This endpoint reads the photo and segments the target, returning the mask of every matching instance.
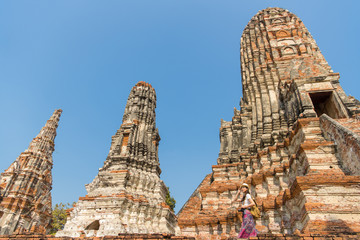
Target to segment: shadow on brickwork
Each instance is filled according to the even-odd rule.
[[[351,235],[357,233],[347,225],[345,221],[339,220],[335,220],[333,221],[328,221],[324,230],[327,232],[335,233],[339,233],[347,235],[347,234]]]

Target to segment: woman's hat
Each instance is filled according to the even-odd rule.
[[[249,190],[249,185],[245,183],[243,183],[240,188],[245,187],[247,187]]]

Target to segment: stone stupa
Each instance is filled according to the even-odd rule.
[[[113,137],[109,153],[103,166],[93,181],[85,186],[89,195],[79,198],[79,200],[71,211],[64,229],[55,235],[59,237],[67,236],[71,237],[88,236],[86,237],[116,236],[120,234],[140,234],[159,233],[174,234],[176,223],[175,214],[165,202],[166,195],[168,190],[166,186],[160,178],[161,171],[158,156],[158,148],[160,137],[155,122],[156,94],[154,89],[149,83],[139,82],[132,89],[129,96],[123,117],[123,121],[119,129]]]
[[[340,77],[339,73],[334,73],[322,54],[317,44],[301,20],[295,15],[287,10],[279,8],[268,8],[258,12],[247,25],[242,35],[240,52],[243,95],[240,102],[240,109],[235,109],[232,121],[222,121],[220,129],[220,151],[216,166],[212,166],[212,173],[207,175],[178,214],[178,223],[182,234],[195,237],[199,240],[215,240],[236,238],[241,226],[241,218],[236,213],[235,205],[231,205],[232,199],[243,182],[247,183],[261,211],[261,216],[256,223],[257,228],[261,234],[320,234],[327,235],[343,233],[355,234],[360,232],[360,168],[359,101],[346,95],[339,82]],[[260,239],[276,239],[268,236],[263,235]]]
[[[51,174],[53,163],[52,158],[52,154],[54,150],[54,142],[56,135],[56,131],[62,110],[56,110],[37,136],[31,142],[28,148],[11,164],[9,168],[2,173],[0,177],[0,235],[8,235],[16,233],[28,232],[45,233],[49,227],[52,217],[51,213],[52,209],[51,204],[52,174]]]

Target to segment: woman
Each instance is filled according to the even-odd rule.
[[[232,203],[236,201],[238,201],[238,197],[241,191],[243,194],[243,196],[241,200],[241,205],[239,211],[243,211],[243,219],[242,224],[238,238],[247,238],[255,236],[257,236],[257,232],[254,219],[250,211],[251,207],[255,205],[255,203],[251,197],[249,190],[249,186],[245,183],[243,183],[235,196],[231,202]]]

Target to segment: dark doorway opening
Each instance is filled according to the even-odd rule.
[[[329,91],[331,92],[323,92],[309,93],[311,99],[314,107],[314,109],[318,117],[325,113],[326,114],[332,118],[342,118],[346,117],[344,113],[342,111],[333,94],[333,92]]]
[[[97,220],[93,222],[86,227],[85,230],[99,230],[100,224],[99,225],[99,220]]]

